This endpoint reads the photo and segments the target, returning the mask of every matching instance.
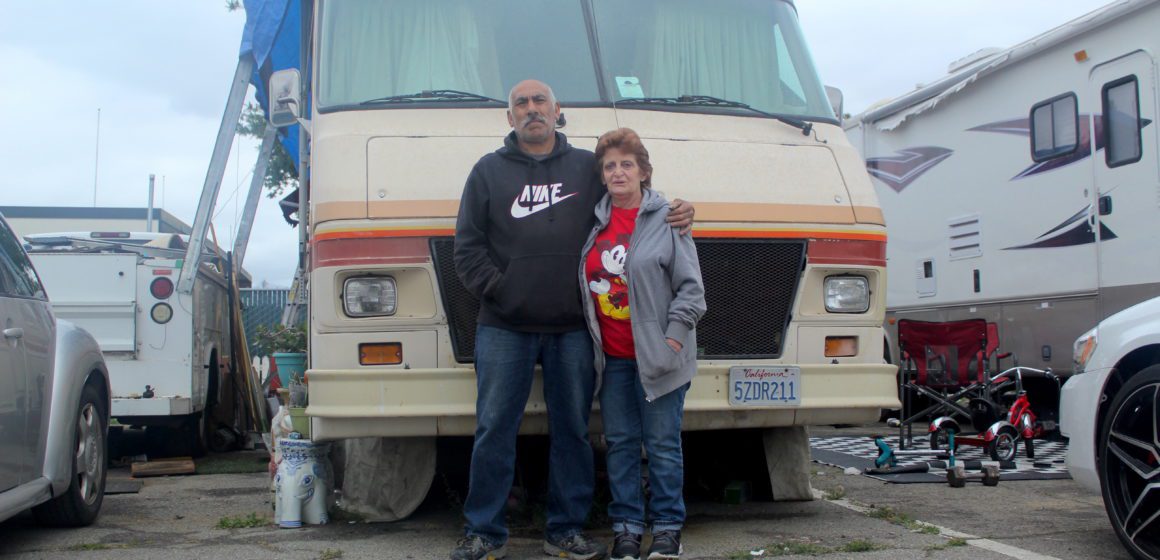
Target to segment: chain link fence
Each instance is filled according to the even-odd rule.
[[[244,327],[251,357],[264,354],[254,344],[257,326],[261,325],[272,328],[281,324],[284,309],[287,305],[290,289],[240,289],[240,295]]]

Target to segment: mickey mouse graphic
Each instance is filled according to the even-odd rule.
[[[597,279],[589,282],[590,290],[596,294],[601,313],[611,318],[619,320],[629,320],[630,315],[629,308],[627,279],[625,275],[625,265],[629,236],[625,235],[623,239],[617,239],[618,243],[614,245],[606,240],[596,242],[597,248],[601,250],[601,259],[602,269],[596,271],[594,275]]]

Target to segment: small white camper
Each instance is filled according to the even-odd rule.
[[[869,110],[844,124],[848,134],[867,161],[888,226],[888,328],[899,318],[939,321],[982,317],[999,325],[1001,348],[1015,352],[1020,364],[1070,373],[1073,341],[1102,318],[1160,293],[1160,175],[1157,146],[1157,59],[1160,48],[1160,3],[1155,0],[1119,1],[1005,50],[988,50],[952,63],[948,76]]]

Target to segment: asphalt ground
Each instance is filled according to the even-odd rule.
[[[958,490],[943,484],[890,484],[814,463],[810,474],[817,499],[809,502],[747,502],[733,505],[699,497],[689,500],[684,559],[812,558],[903,559],[917,558],[982,559],[1050,559],[1129,558],[1116,539],[1099,496],[1090,494],[1071,480],[1007,481],[990,488],[974,482]],[[0,524],[0,554],[6,558],[131,559],[431,559],[445,559],[462,533],[458,494],[438,476],[425,504],[407,520],[393,523],[368,523],[340,517],[328,525],[291,530],[273,527],[268,477],[263,471],[240,474],[210,474],[148,478],[138,493],[106,496],[100,519],[91,527],[65,530],[40,528],[25,514]],[[509,558],[543,558],[539,512],[532,508],[512,514]],[[263,451],[230,453],[215,459],[261,464]],[[810,435],[874,433],[880,426],[840,430],[815,428]],[[592,535],[610,543],[612,535],[609,529],[595,525]],[[112,478],[127,478],[127,468],[111,470]]]

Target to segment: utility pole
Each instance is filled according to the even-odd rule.
[[[93,204],[95,208],[97,205],[98,170],[99,168],[99,148],[100,126],[100,114],[101,110],[98,106],[97,110],[96,131],[95,153],[94,170]]]
[[[148,201],[147,217],[146,232],[153,232],[154,210],[154,196],[155,174],[149,174]]]

